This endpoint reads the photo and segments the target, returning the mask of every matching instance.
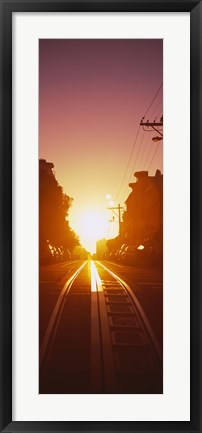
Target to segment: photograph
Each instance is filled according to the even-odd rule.
[[[201,106],[202,0],[159,2],[133,0],[108,2],[79,0],[14,1],[0,0],[1,28],[1,106],[0,121],[2,125],[1,162],[1,295],[1,373],[0,432],[88,432],[103,433],[124,432],[171,433],[202,432],[200,396],[201,392],[201,278],[200,262],[201,252],[201,135],[200,120]]]
[[[163,39],[39,39],[39,180],[39,278],[38,282],[39,300],[39,373],[38,382],[39,394],[164,394],[163,381]]]

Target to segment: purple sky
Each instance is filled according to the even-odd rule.
[[[120,189],[141,119],[144,115],[163,80],[163,40],[40,40],[39,85],[40,141],[39,145],[40,157],[54,163],[57,179],[66,193],[74,198],[71,218],[74,219],[83,209],[105,209],[108,205],[104,194],[111,193],[113,201],[120,192],[115,202],[123,204],[131,190],[127,185],[133,178],[132,173],[137,170],[150,168],[149,174],[154,174],[157,168],[162,169],[162,140],[155,155],[156,144],[150,139],[157,134],[145,132],[140,128],[135,146],[121,190]],[[146,119],[154,120],[162,115],[162,88],[146,115]]]

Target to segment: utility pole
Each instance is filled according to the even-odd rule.
[[[148,132],[153,130],[157,132],[160,136],[156,137],[153,137],[152,141],[158,141],[162,139],[163,139],[163,132],[162,134],[163,129],[163,115],[158,123],[157,121],[156,123],[156,119],[152,122],[151,123],[148,119],[145,123],[144,118],[144,117],[141,119],[140,126],[142,126],[144,130]],[[158,128],[162,128],[162,129],[158,129]]]
[[[121,233],[121,211],[123,208],[119,203],[118,206],[112,207],[108,207],[109,210],[112,210],[112,213],[116,215],[115,216],[119,217],[118,218],[119,226],[119,236]],[[118,209],[118,214],[114,211],[117,211]],[[113,216],[113,220],[114,222],[114,218]]]

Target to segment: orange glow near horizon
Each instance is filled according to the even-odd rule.
[[[96,241],[104,238],[108,238],[112,235],[109,232],[109,214],[106,210],[89,208],[89,209],[86,208],[85,210],[81,211],[74,216],[76,217],[70,217],[71,225],[78,235],[80,239],[82,245],[85,249],[91,253],[94,253],[96,250]],[[114,235],[116,235],[116,231],[114,231]],[[116,230],[114,226],[113,230]]]
[[[67,221],[79,237],[82,245],[91,253],[95,253],[97,240],[116,237],[119,231],[118,218],[108,207],[116,206],[120,203],[122,207],[131,192],[130,183],[135,181],[134,172],[148,170],[150,175],[154,175],[157,169],[163,170],[163,142],[154,143],[151,138],[157,134],[140,129],[140,122],[147,109],[147,120],[159,119],[163,112],[163,87],[158,94],[154,104],[150,105],[163,79],[163,40],[158,39],[39,39],[39,157],[54,164],[55,177],[65,193],[72,198],[72,204],[68,211]]]
[[[107,232],[108,226],[107,215],[105,211],[90,209],[89,210],[81,211],[74,220],[71,221],[72,226],[79,236],[81,243],[88,252],[94,253],[96,249],[96,241],[103,238],[107,238]]]

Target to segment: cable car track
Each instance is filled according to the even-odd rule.
[[[51,388],[52,371],[58,378],[58,383],[66,380],[66,393],[79,393],[79,384],[74,392],[74,384],[68,389],[68,382],[74,374],[74,364],[78,366],[81,372],[84,359],[78,359],[78,347],[68,346],[68,319],[67,314],[71,314],[75,324],[72,331],[76,338],[81,325],[81,313],[86,308],[80,295],[82,286],[88,291],[89,301],[89,314],[85,313],[86,321],[82,324],[88,323],[89,337],[85,339],[89,356],[88,366],[86,370],[89,377],[80,393],[162,393],[163,374],[162,369],[162,350],[142,307],[128,284],[100,262],[89,261],[85,261],[67,281],[63,287],[57,300],[48,324],[40,349],[39,357],[41,378],[46,376],[45,381],[49,393],[60,393],[59,387]],[[67,363],[62,359],[68,356],[66,352],[70,353],[73,360],[70,366],[72,373],[68,370]],[[68,304],[73,295],[76,307],[73,314]],[[80,336],[79,344],[84,345],[84,337]],[[59,368],[64,371],[61,378]],[[62,337],[63,345],[59,344]],[[75,382],[77,373],[75,369]],[[57,377],[53,378],[57,383]],[[84,378],[80,375],[80,380]]]
[[[96,367],[96,372],[100,371],[100,383],[103,379],[103,392],[112,393],[132,392],[137,393],[147,392],[154,393],[162,393],[162,351],[151,325],[144,312],[142,307],[129,285],[108,268],[98,261],[92,265],[92,270],[93,278],[96,282],[97,292],[97,323],[96,330],[100,323],[99,333],[97,335],[97,341],[99,340],[101,348],[100,367],[92,361],[92,370]],[[97,359],[96,348],[100,345],[96,341],[94,335],[94,344],[91,348],[92,352]],[[95,324],[95,320],[91,325],[93,330]],[[97,377],[96,382],[92,381],[92,384],[99,382]],[[95,375],[93,370],[91,375]],[[141,378],[144,383],[141,383]]]
[[[125,282],[113,272],[107,268],[102,263],[98,262],[100,266],[101,266],[115,278],[127,293],[131,300],[135,308],[138,313],[139,317],[142,321],[145,328],[146,332],[148,332],[150,338],[153,344],[155,350],[159,358],[160,362],[162,362],[162,350],[158,341],[154,333],[151,325],[140,303],[134,293],[126,282]]]
[[[39,359],[39,365],[41,366],[44,360],[44,358],[47,352],[51,353],[50,352],[50,347],[48,345],[51,339],[51,341],[50,346],[52,346],[55,334],[56,334],[57,328],[62,312],[65,300],[65,295],[66,297],[70,290],[72,285],[87,262],[85,261],[74,273],[66,282],[61,291],[52,314],[45,334],[40,348]]]

